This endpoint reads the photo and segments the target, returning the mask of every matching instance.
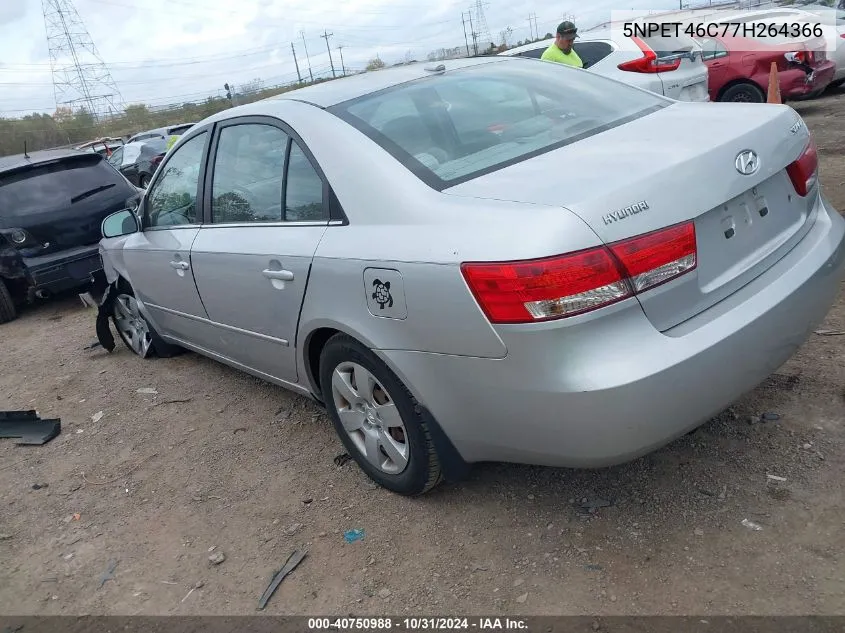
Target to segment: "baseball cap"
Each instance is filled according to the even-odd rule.
[[[577,29],[574,23],[570,21],[564,21],[558,26],[557,31],[558,34],[566,38],[570,38],[574,39],[578,37],[577,34]]]

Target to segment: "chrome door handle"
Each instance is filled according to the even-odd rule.
[[[171,261],[170,264],[171,267],[178,270],[188,270],[190,266],[187,262],[181,261]]]
[[[266,269],[261,272],[265,277],[272,280],[291,281],[295,278],[293,272],[286,270],[278,270]]]

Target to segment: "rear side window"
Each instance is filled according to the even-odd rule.
[[[655,94],[638,90],[596,74],[554,64],[534,64],[511,59],[458,70],[408,83],[334,106],[331,111],[366,134],[429,185],[441,189],[569,144],[665,107],[669,102]],[[388,118],[386,111],[396,114]]]
[[[539,59],[541,58],[546,49],[547,48],[540,48],[536,49],[530,50],[518,54],[518,56]]]
[[[702,59],[706,61],[728,56],[728,51],[722,42],[716,39],[708,38],[700,40],[701,44]]]
[[[612,46],[608,43],[595,41],[591,42],[587,41],[581,42],[576,41],[572,47],[581,59],[586,69],[600,61],[609,55],[613,50]]]
[[[3,217],[20,216],[67,207],[104,192],[109,192],[119,188],[126,189],[126,182],[98,153],[85,153],[84,155],[26,169],[8,174],[0,174],[0,213]]]

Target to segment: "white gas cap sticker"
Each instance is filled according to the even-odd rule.
[[[364,288],[369,311],[373,316],[387,318],[403,320],[407,317],[407,308],[405,298],[403,278],[399,270],[383,268],[366,268],[364,272]]]

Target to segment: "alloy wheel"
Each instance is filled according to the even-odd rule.
[[[114,305],[114,317],[115,325],[122,338],[134,353],[143,358],[147,357],[152,345],[152,336],[148,324],[140,312],[135,298],[126,294],[121,294],[116,297]]]
[[[393,399],[385,388],[370,371],[358,363],[345,362],[338,365],[332,373],[332,393],[333,401],[343,428],[355,446],[368,462],[384,473],[395,475],[402,473],[408,465],[410,455],[408,435],[400,413]]]

